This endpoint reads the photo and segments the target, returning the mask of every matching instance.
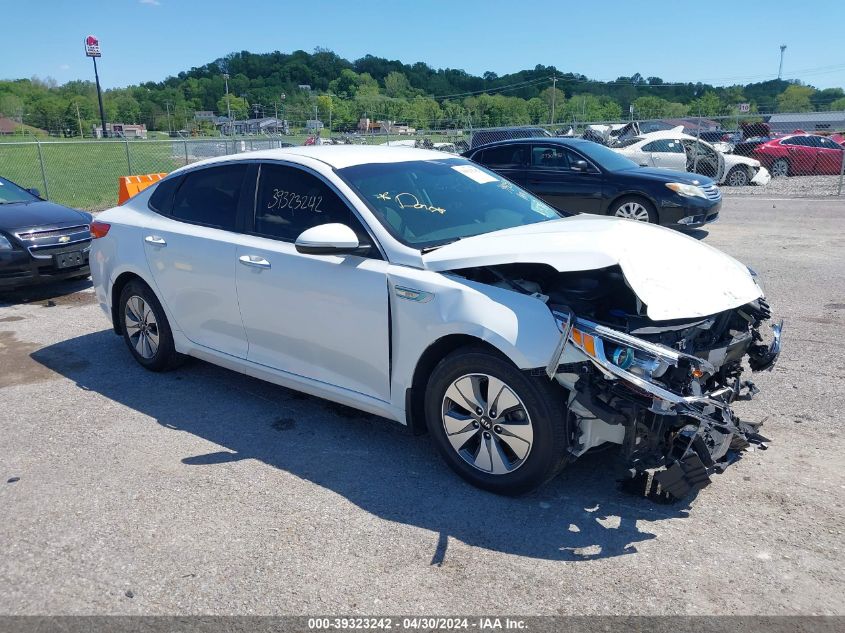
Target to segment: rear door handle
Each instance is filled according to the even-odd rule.
[[[153,245],[160,246],[166,246],[167,244],[166,240],[162,237],[153,235],[149,235],[144,238],[145,242]]]
[[[269,261],[262,257],[257,255],[243,255],[239,257],[239,262],[243,265],[252,267],[266,269],[270,269],[271,265]]]

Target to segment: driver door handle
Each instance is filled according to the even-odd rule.
[[[264,269],[270,269],[271,265],[269,261],[262,257],[257,255],[243,255],[238,258],[240,263],[246,266]]]
[[[162,247],[168,245],[165,239],[159,236],[153,235],[149,235],[144,238],[144,240],[146,243]]]

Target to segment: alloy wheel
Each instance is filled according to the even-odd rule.
[[[643,222],[649,222],[649,213],[645,206],[635,201],[630,201],[624,203],[617,208],[614,214],[617,217],[625,218]]]
[[[503,475],[514,471],[525,463],[532,446],[534,434],[530,416],[520,397],[502,380],[488,374],[467,374],[455,380],[446,391],[442,405],[442,421],[447,438],[452,447],[465,462],[481,471],[495,475]]]
[[[159,345],[159,332],[158,323],[154,312],[143,298],[137,295],[132,295],[126,302],[124,313],[124,323],[129,340],[137,353],[144,359],[151,359],[156,355]]]
[[[789,165],[787,161],[782,159],[779,159],[772,164],[771,173],[773,177],[784,177],[788,175],[789,169]]]
[[[742,169],[735,169],[728,174],[728,183],[730,186],[739,187],[746,186],[748,182],[748,175],[746,171]]]

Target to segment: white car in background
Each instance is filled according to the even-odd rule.
[[[762,342],[770,312],[754,274],[738,261],[695,239],[664,228],[625,219],[587,215],[567,217],[500,176],[461,158],[435,151],[396,147],[331,146],[290,148],[219,157],[181,168],[124,204],[101,213],[92,225],[91,271],[99,303],[137,362],[151,371],[170,369],[183,354],[398,421],[418,432],[428,431],[446,463],[472,484],[500,493],[522,493],[553,477],[563,465],[601,444],[615,444],[633,473],[652,472],[663,493],[679,497],[702,486],[742,448],[761,440],[756,427],[734,416],[730,403],[757,392],[751,383],[740,380],[744,360],[756,371],[772,368],[779,352],[780,326],[774,326],[770,346]],[[400,454],[379,457],[401,461]]]
[[[611,148],[643,166],[655,167],[697,173],[714,179],[717,183],[732,186],[745,186],[750,184],[765,185],[771,180],[771,174],[759,161],[743,156],[721,152],[709,143],[682,132],[682,126],[670,130],[660,131],[639,135]]]

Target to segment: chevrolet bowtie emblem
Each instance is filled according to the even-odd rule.
[[[60,236],[58,240],[59,243],[66,243],[70,241],[70,237],[68,236]]]

